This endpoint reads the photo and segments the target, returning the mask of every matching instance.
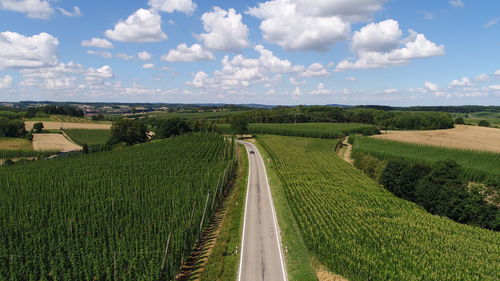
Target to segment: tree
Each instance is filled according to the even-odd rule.
[[[231,128],[235,133],[236,134],[240,134],[242,138],[242,136],[249,131],[249,123],[248,119],[244,116],[238,115],[236,115],[231,118]]]
[[[465,122],[463,118],[461,117],[459,117],[455,119],[455,124],[458,124],[465,125]]]
[[[39,123],[35,123],[33,126],[33,130],[36,132],[34,133],[41,133],[43,132],[44,126],[42,122],[37,122]]]
[[[89,147],[87,143],[84,143],[82,147],[82,152],[86,154],[89,153]]]
[[[186,120],[178,117],[176,117],[169,119],[165,120],[161,120],[158,126],[156,133],[156,138],[168,138],[172,136],[179,135],[190,132],[192,131]]]
[[[148,138],[147,133],[148,131],[145,125],[135,120],[131,119],[120,119],[113,124],[111,131],[111,136],[108,141],[108,145],[115,145],[122,142],[128,145],[131,145],[146,142]]]
[[[487,127],[491,127],[491,125],[489,121],[485,120],[480,120],[478,124],[478,126]]]

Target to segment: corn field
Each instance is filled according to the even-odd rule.
[[[219,203],[233,172],[235,164],[234,143],[220,135],[210,134],[190,134],[162,141],[122,148],[114,151],[77,156],[62,159],[46,160],[0,168],[0,280],[172,280],[178,271],[183,258],[189,251],[198,237],[201,229]]]
[[[353,151],[371,155],[381,160],[396,159],[403,158],[415,164],[432,164],[437,161],[441,160],[452,159],[462,166],[465,178],[470,181],[481,182],[500,178],[500,153],[488,152],[441,147],[418,144],[413,144],[395,141],[361,137],[354,137],[353,142]]]
[[[348,123],[308,123],[286,124],[272,124],[267,123],[263,124],[249,124],[249,134],[268,134],[288,136],[309,137],[329,139],[340,138],[346,135],[354,134],[371,135],[378,134],[380,133],[376,126],[371,125]],[[233,132],[229,124],[223,124],[218,126],[219,130],[225,133],[233,133]]]
[[[271,159],[270,167],[277,172],[288,201],[305,242],[311,253],[332,272],[341,275],[351,281],[381,280],[472,281],[500,280],[500,233],[456,223],[446,218],[431,215],[413,203],[399,199],[381,187],[363,173],[339,158],[334,151],[337,141],[327,140],[271,136],[258,137],[258,143],[262,145]]]

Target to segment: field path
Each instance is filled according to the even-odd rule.
[[[240,263],[238,281],[287,281],[283,255],[280,241],[278,225],[264,163],[258,150],[254,144],[246,142],[240,142],[246,146],[249,160],[249,172],[244,221]]]
[[[457,148],[462,149],[477,150],[495,152],[500,152],[500,129],[463,125],[457,125],[453,129],[418,131],[389,131],[385,134],[371,136],[374,138],[384,139],[411,143],[432,145],[436,146]]]
[[[339,149],[337,155],[347,162],[351,164],[355,163],[353,162],[355,161],[351,158],[352,150],[352,146],[349,142],[349,137],[347,137],[343,140],[342,144],[342,148]]]
[[[68,140],[64,135],[60,134],[33,134],[33,149],[36,151],[48,151],[55,150],[63,152],[76,151],[83,149],[74,143]]]

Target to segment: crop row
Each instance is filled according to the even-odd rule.
[[[308,137],[330,139],[341,138],[347,135],[355,134],[370,135],[378,134],[380,133],[376,126],[370,125],[350,123],[308,123],[286,124],[249,124],[249,134],[268,134],[288,136]],[[229,124],[223,124],[218,126],[219,130],[225,133],[234,133]]]
[[[477,151],[442,147],[419,144],[413,144],[395,141],[378,139],[363,137],[353,137],[353,151],[368,154],[382,160],[395,159],[403,158],[415,164],[431,164],[440,160],[452,159],[462,166],[464,170],[464,176],[470,181],[475,181],[480,182],[492,180],[496,178],[500,178],[500,153]]]
[[[500,233],[456,223],[448,219],[430,214],[414,204],[396,197],[378,185],[363,173],[339,158],[332,149],[338,142],[331,140],[325,140],[271,136],[258,137],[258,143],[264,147],[271,159],[270,167],[277,172],[288,201],[305,242],[311,253],[330,270],[352,281],[379,280],[426,280],[430,281],[455,280],[474,280],[489,281],[498,280],[500,259]]]
[[[231,176],[235,162],[234,143],[219,135],[211,134],[192,134],[166,140],[105,152],[23,164],[0,168],[0,280],[171,280],[178,271],[183,258],[193,245],[212,212],[219,202],[225,186]]]

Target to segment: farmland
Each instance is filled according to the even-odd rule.
[[[29,140],[21,138],[16,138],[0,137],[0,151],[7,150],[11,150],[9,151],[16,150],[29,151],[33,150],[32,144]]]
[[[500,153],[475,151],[469,150],[440,147],[420,144],[414,144],[387,140],[362,137],[356,137],[354,140],[354,151],[374,156],[382,160],[403,158],[408,160],[413,163],[430,164],[440,160],[453,159],[464,168],[465,176],[469,181],[482,181],[495,178],[500,176]]]
[[[471,126],[457,125],[454,129],[423,131],[390,131],[386,134],[375,136],[375,138],[421,144],[455,148],[474,150],[490,151],[500,153],[500,129]]]
[[[86,144],[89,145],[104,145],[111,135],[111,132],[108,130],[100,130],[80,129],[68,129],[63,131],[75,142],[80,145]]]
[[[47,130],[73,129],[79,129],[102,130],[107,130],[111,129],[111,125],[110,124],[88,123],[82,123],[60,122],[55,122],[43,121],[44,129]],[[39,121],[25,121],[25,126],[28,131],[32,129],[34,124],[38,122]]]
[[[33,149],[36,151],[59,151],[63,152],[76,151],[83,149],[80,146],[68,140],[64,135],[55,133],[33,134]]]
[[[371,135],[379,133],[378,129],[374,126],[370,125],[347,123],[301,123],[297,124],[249,124],[249,133],[254,134],[269,134],[289,136],[312,137],[329,139],[336,138],[340,138],[345,135],[354,134],[358,134]],[[218,127],[223,132],[228,133],[232,132],[230,125],[225,124]]]
[[[270,168],[277,172],[301,233],[310,252],[333,273],[339,274],[351,281],[376,280],[498,280],[498,264],[500,260],[500,235],[495,232],[459,224],[447,219],[429,214],[415,204],[397,198],[359,171],[336,156],[334,149],[337,140],[326,140],[272,136],[263,136],[258,138],[259,144],[266,149],[271,159]]]
[[[233,143],[221,136],[209,134],[190,134],[162,141],[125,148],[119,150],[23,164],[0,168],[0,267],[0,280],[171,280],[179,269],[182,258],[190,249],[218,203],[223,189],[231,176],[235,162]]]

